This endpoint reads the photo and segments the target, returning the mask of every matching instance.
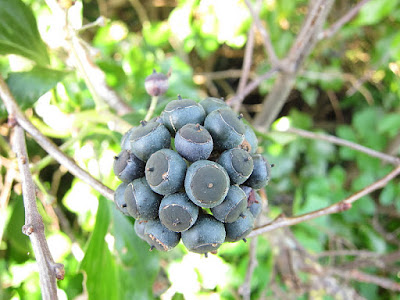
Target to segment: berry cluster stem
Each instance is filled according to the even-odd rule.
[[[152,96],[152,97],[151,101],[150,106],[144,119],[145,121],[149,121],[154,113],[156,107],[158,102],[158,96]]]

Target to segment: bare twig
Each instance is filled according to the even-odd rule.
[[[66,22],[64,30],[58,34],[66,36],[65,50],[73,57],[75,67],[82,76],[96,104],[97,109],[102,110],[106,104],[117,112],[118,115],[123,115],[133,111],[133,109],[112,89],[108,86],[104,72],[93,62],[93,58],[89,51],[88,46],[78,35],[78,31],[70,27],[66,13],[66,11],[62,9],[56,0],[46,0],[46,2],[55,17],[56,16]]]
[[[246,47],[245,50],[243,62],[243,66],[241,71],[241,75],[237,91],[237,94],[242,94],[245,87],[248,81],[251,66],[254,47],[254,42],[255,30],[254,26],[251,26],[249,30]],[[235,98],[238,100],[234,103],[231,102],[231,105],[233,105],[233,109],[237,112],[241,109],[240,108],[243,98]]]
[[[272,41],[271,43],[270,37],[267,31],[263,26],[261,22],[257,12],[254,10],[252,5],[249,0],[245,0],[245,2],[252,16],[254,24],[255,24],[262,37],[262,39],[263,43],[268,55],[270,62],[272,66],[276,66],[279,64],[279,60],[273,48]]]
[[[22,185],[25,213],[25,224],[22,229],[23,233],[29,236],[39,269],[40,281],[42,296],[43,299],[57,299],[57,290],[56,279],[64,279],[64,266],[61,264],[55,263],[52,257],[45,237],[43,220],[38,211],[36,203],[35,188],[29,168],[28,154],[27,153],[24,132],[20,126],[16,125],[14,129],[13,143],[12,143],[17,156],[19,168],[22,179]]]
[[[371,0],[363,0],[358,3],[344,15],[337,21],[327,29],[320,33],[319,32],[318,38],[319,40],[329,38],[336,34],[340,29],[341,28],[352,19],[355,17],[360,10],[366,3],[370,1]]]
[[[146,11],[144,7],[139,0],[129,0],[130,3],[135,10],[137,14],[142,25],[143,26],[149,23],[149,18]]]
[[[400,164],[396,168],[384,177],[370,185],[359,191],[347,198],[334,204],[316,211],[293,217],[286,217],[281,215],[271,222],[253,230],[248,237],[256,236],[274,230],[278,228],[290,226],[323,216],[340,212],[347,210],[351,208],[353,203],[362,197],[369,194],[374,191],[378,189],[382,188],[391,180],[400,174]]]
[[[255,268],[258,266],[257,255],[256,257],[257,251],[257,243],[258,241],[257,236],[250,241],[249,250],[249,261],[245,279],[244,283],[241,286],[239,292],[245,300],[250,300],[251,298],[251,282]]]
[[[284,131],[279,132],[286,133],[291,133],[305,138],[326,141],[330,143],[351,148],[352,149],[366,154],[372,157],[376,157],[383,161],[390,163],[394,165],[400,165],[400,158],[383,153],[356,143],[352,142],[339,138],[335,136],[325,134],[315,133],[301,129],[291,127]]]
[[[358,270],[345,271],[340,269],[328,269],[328,273],[347,279],[359,281],[360,282],[371,283],[384,288],[387,289],[394,291],[400,291],[400,283],[394,281],[387,278],[382,277],[362,272]]]
[[[261,112],[256,115],[253,125],[258,129],[265,131],[267,130],[281,110],[289,95],[295,83],[296,76],[304,62],[315,46],[317,41],[317,35],[321,30],[333,3],[333,0],[319,0],[310,2],[315,4],[310,6],[309,12],[300,32],[292,46],[287,57],[281,61],[279,68],[284,71],[277,78],[273,87],[263,103],[263,108]]]
[[[87,172],[80,167],[69,157],[65,154],[50,140],[41,133],[25,116],[19,108],[7,85],[0,75],[0,97],[4,103],[10,117],[15,119],[19,125],[35,139],[39,145],[57,161],[71,172],[75,176],[91,186],[101,194],[108,199],[113,200],[113,191],[94,178]]]
[[[380,255],[379,253],[374,252],[366,250],[359,250],[355,249],[357,250],[334,250],[321,252],[314,255],[314,256],[318,258],[323,257],[344,256],[349,256],[368,257],[376,257]]]
[[[248,95],[255,89],[264,81],[268,79],[274,75],[278,70],[278,68],[274,67],[262,75],[259,76],[248,84],[243,90],[241,93],[227,100],[227,103],[230,105],[237,102],[242,102],[244,98]]]

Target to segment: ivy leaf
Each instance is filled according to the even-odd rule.
[[[9,87],[11,92],[22,110],[32,107],[34,103],[38,100],[38,98],[51,89],[66,76],[67,72],[55,70],[39,66],[36,66],[29,71],[9,73],[8,77],[6,81]],[[6,117],[6,112],[3,103],[0,103],[0,117]]]
[[[95,227],[90,239],[83,259],[80,268],[86,272],[87,278],[86,285],[89,296],[89,299],[119,299],[118,290],[118,273],[115,258],[111,253],[105,240],[105,237],[108,231],[108,227],[110,226],[111,216],[110,210],[106,199],[100,196]]]
[[[46,46],[40,36],[35,18],[29,7],[24,4],[21,0],[0,0],[0,55],[13,54],[17,54],[32,60],[41,65],[49,65],[49,58]]]

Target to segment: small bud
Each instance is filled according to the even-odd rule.
[[[168,77],[165,75],[161,73],[157,73],[154,69],[152,74],[146,77],[145,82],[145,88],[147,92],[150,96],[157,96],[165,94],[168,88]]]

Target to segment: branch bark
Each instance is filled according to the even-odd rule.
[[[390,163],[394,165],[400,165],[400,158],[380,152],[370,148],[363,146],[359,144],[342,139],[335,136],[310,132],[305,130],[300,129],[292,127],[284,131],[279,131],[285,133],[292,133],[299,136],[306,138],[311,139],[326,141],[330,143],[351,148],[352,149],[357,151],[362,152],[372,157],[378,158],[383,161]]]
[[[300,68],[316,44],[318,35],[321,30],[333,3],[333,0],[318,0],[310,8],[309,13],[304,23],[300,32],[292,46],[287,57],[281,61],[280,67],[283,72],[278,76],[272,89],[264,101],[262,111],[256,115],[254,122],[254,126],[260,130],[266,131],[278,115],[287,99],[295,83],[296,78]]]
[[[57,299],[57,288],[56,279],[64,279],[64,266],[58,263],[54,263],[45,237],[43,220],[37,209],[35,188],[30,171],[24,132],[20,126],[16,125],[14,129],[13,140],[12,144],[17,157],[20,172],[22,179],[22,187],[25,211],[25,224],[22,229],[23,233],[29,236],[39,269],[40,284],[43,299]]]
[[[9,115],[9,118],[14,118],[17,123],[36,140],[39,145],[58,162],[62,165],[67,168],[69,172],[86,183],[88,184],[109,200],[113,200],[113,191],[104,185],[76,164],[74,160],[73,160],[64,153],[50,140],[45,136],[27,119],[18,106],[7,85],[2,77],[0,75],[0,97],[4,103]]]
[[[275,66],[279,64],[279,60],[272,45],[272,43],[269,34],[262,24],[257,12],[254,10],[252,5],[249,0],[245,0],[245,3],[249,10],[252,16],[253,20],[254,23],[260,33],[262,37],[263,44],[267,52],[271,65]]]
[[[330,27],[319,34],[318,37],[319,40],[329,38],[336,34],[342,27],[356,16],[360,10],[366,3],[370,1],[371,0],[363,0],[358,3]]]
[[[359,191],[347,198],[343,200],[324,208],[312,212],[297,216],[293,217],[286,217],[281,215],[271,222],[253,230],[248,236],[249,238],[255,236],[266,233],[279,228],[284,227],[290,226],[323,216],[340,212],[351,209],[353,203],[362,197],[371,193],[374,191],[384,187],[388,182],[400,174],[400,164],[396,168],[384,177],[370,185]]]

